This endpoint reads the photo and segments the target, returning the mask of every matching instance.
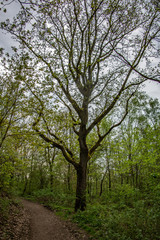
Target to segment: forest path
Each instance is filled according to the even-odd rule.
[[[62,220],[51,211],[42,206],[42,205],[25,200],[22,200],[22,203],[25,209],[29,212],[31,220],[30,223],[30,240],[75,240],[79,239],[79,236],[76,237],[74,232],[66,226],[65,221]],[[88,239],[85,235],[81,235],[81,239],[87,240]]]

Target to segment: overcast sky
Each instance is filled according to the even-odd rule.
[[[3,8],[0,12],[0,22],[3,21],[8,18],[11,19],[18,13],[19,9],[19,5],[16,0],[14,0],[12,4],[6,6],[7,12],[5,13],[3,12]],[[158,98],[160,102],[160,83],[158,83],[147,81],[146,86],[142,90],[146,91],[148,95],[152,97],[153,98]],[[0,30],[0,48],[4,48],[7,52],[11,52],[11,46],[16,45],[16,43],[11,37],[9,34],[6,34]]]

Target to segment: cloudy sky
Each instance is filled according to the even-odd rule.
[[[8,10],[7,11],[5,14],[3,11],[5,9],[1,8],[3,9],[0,11],[0,22],[3,21],[8,18],[11,19],[18,13],[19,9],[19,5],[17,1],[15,0],[10,2],[12,2],[13,3],[6,6],[4,7]],[[158,98],[160,102],[160,84],[158,83],[147,81],[146,86],[142,89],[147,92],[147,94],[153,98]],[[4,48],[7,52],[11,52],[11,46],[16,45],[16,43],[11,37],[9,34],[6,34],[0,30],[0,48]]]

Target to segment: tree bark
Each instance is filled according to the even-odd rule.
[[[87,171],[87,166],[80,166],[77,171],[77,181],[76,196],[75,207],[75,211],[82,210],[80,211],[84,211],[86,207],[86,185],[87,173],[86,169]]]
[[[51,167],[50,168],[50,187],[51,193],[53,190],[53,171]]]
[[[68,163],[68,167],[67,180],[67,186],[69,193],[71,190],[71,167],[70,163]]]
[[[100,187],[100,191],[99,196],[101,196],[103,192],[103,183],[107,173],[107,167],[105,171],[105,172],[101,180]]]
[[[26,192],[27,188],[28,182],[27,176],[25,176],[25,182],[23,191],[22,196],[24,196]]]
[[[111,176],[110,164],[109,159],[107,159],[107,163],[108,173],[108,178],[109,184],[108,182],[109,186],[108,184],[109,191],[111,191],[111,187],[112,183]]]
[[[121,185],[123,185],[123,174],[121,173],[120,177],[121,175]]]
[[[90,163],[87,170],[87,191],[90,197],[91,195],[90,196],[91,192],[91,188],[90,179],[89,172],[90,174],[90,167],[89,169],[90,165]]]
[[[77,179],[76,196],[75,207],[75,211],[82,210],[80,211],[84,211],[86,207],[86,199],[87,181],[87,171],[88,153],[88,149],[86,148],[85,141],[83,142],[82,138],[80,141],[81,148],[80,151],[80,161],[79,165],[76,170],[77,170]]]
[[[139,173],[138,164],[135,165],[136,171],[136,188],[138,188],[138,177]]]

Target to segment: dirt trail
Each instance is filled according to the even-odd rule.
[[[76,240],[78,239],[87,240],[88,238],[85,234],[81,233],[79,237],[79,232],[76,238],[76,231],[73,231],[73,229],[70,229],[66,226],[65,221],[62,220],[51,211],[45,208],[39,204],[31,202],[26,200],[22,200],[22,202],[24,206],[29,212],[31,218],[30,229],[30,240]]]

